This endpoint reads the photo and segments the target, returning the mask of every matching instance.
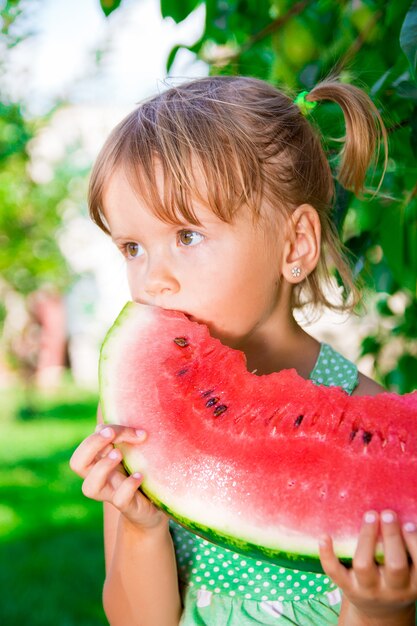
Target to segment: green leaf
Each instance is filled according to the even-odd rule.
[[[376,308],[378,312],[381,316],[388,317],[392,317],[393,313],[390,307],[389,306],[388,301],[386,297],[382,298],[376,302]]]
[[[160,4],[161,12],[163,18],[172,17],[176,23],[183,21],[201,2],[201,0],[160,0]]]
[[[358,276],[363,270],[365,263],[365,258],[366,252],[370,247],[372,243],[372,234],[366,231],[359,235],[352,237],[345,242],[346,250],[352,273],[354,277]]]
[[[413,110],[410,120],[410,127],[411,131],[410,136],[410,143],[412,151],[415,157],[417,158],[417,105]]]
[[[417,103],[417,85],[411,81],[405,80],[395,85],[396,92],[399,97],[404,99],[411,100]]]
[[[123,0],[100,0],[100,4],[103,11],[107,18],[114,10],[115,10],[119,7],[122,1]]]
[[[411,74],[414,79],[416,79],[417,57],[417,0],[414,0],[406,16],[400,32],[400,45],[409,62]]]
[[[409,290],[411,293],[415,293],[416,288],[417,266],[417,200],[414,198],[407,203],[407,206],[402,207],[397,205],[386,207],[381,219],[379,232],[380,240],[385,256],[395,278],[402,287]]]
[[[389,68],[387,71],[382,74],[374,84],[371,89],[370,91],[370,95],[374,98],[378,93],[381,90],[387,86],[392,78],[393,70],[395,68]]]
[[[175,45],[170,51],[167,60],[166,65],[166,69],[167,73],[169,72],[171,68],[176,56],[178,52],[183,46],[179,44],[180,45]]]
[[[332,216],[332,220],[335,225],[338,232],[341,233],[348,209],[353,196],[354,194],[345,189],[336,181],[335,185],[336,191],[336,196],[335,203],[333,209]]]
[[[416,389],[417,373],[417,361],[416,357],[408,353],[404,353],[399,359],[397,367],[386,375],[386,383],[391,387],[395,388],[399,394],[403,394],[410,392]]]
[[[196,42],[189,46],[181,44],[176,44],[170,51],[167,59],[166,66],[166,70],[168,74],[175,60],[177,54],[180,49],[185,49],[197,55],[199,53],[202,43],[203,39],[201,38]]]
[[[376,336],[371,335],[364,338],[361,343],[360,356],[364,356],[368,354],[374,355],[378,355],[381,349],[381,343],[380,339]]]

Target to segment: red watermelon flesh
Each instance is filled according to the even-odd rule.
[[[349,397],[342,389],[319,386],[302,378],[293,369],[261,376],[247,372],[245,354],[229,348],[210,336],[206,326],[190,321],[184,314],[128,302],[109,332],[102,347],[100,362],[100,393],[105,422],[144,428],[148,434],[146,442],[137,446],[120,444],[127,470],[143,472],[143,491],[177,521],[212,541],[282,564],[295,563],[298,568],[316,569],[318,562],[318,537],[324,533],[332,535],[337,555],[347,560],[352,557],[363,514],[366,510],[394,508],[402,522],[417,521],[417,392],[402,396],[386,392],[375,396]]]

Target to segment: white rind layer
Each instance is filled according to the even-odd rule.
[[[119,376],[126,353],[131,348],[132,336],[137,341],[140,335],[146,336],[149,328],[155,322],[151,307],[134,307],[128,302],[107,334],[101,350],[100,357],[99,377],[101,405],[104,421],[109,422],[111,416],[119,414],[116,395],[118,388],[113,383],[114,379]],[[113,331],[117,328],[117,332]]]
[[[120,448],[122,452],[127,466],[132,472],[137,471],[142,473],[145,477],[143,485],[147,493],[151,495],[155,494],[157,500],[161,501],[174,515],[178,519],[184,518],[190,520],[194,524],[203,528],[208,527],[214,531],[226,536],[255,545],[259,544],[259,527],[250,523],[251,517],[237,514],[226,506],[222,508],[220,519],[218,503],[208,498],[206,494],[201,494],[201,498],[195,497],[194,490],[192,497],[186,498],[182,492],[178,500],[175,493],[172,489],[164,489],[160,482],[152,480],[154,474],[152,466],[139,451],[133,450],[130,446],[121,444]],[[262,527],[262,546],[270,550],[304,555],[316,558],[318,554],[318,539],[295,530],[275,525]],[[341,558],[345,557],[350,558],[354,551],[356,544],[356,538],[349,537],[345,540],[339,539],[334,542],[334,549]],[[204,459],[205,470],[210,471],[206,466],[214,460]],[[213,473],[218,468],[213,467]]]

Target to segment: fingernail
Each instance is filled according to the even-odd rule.
[[[364,514],[364,522],[370,524],[375,522],[376,520],[376,514],[374,513],[375,512],[369,511]]]
[[[416,526],[414,523],[410,522],[406,522],[403,526],[403,530],[407,532],[413,532],[416,530]]]
[[[391,523],[395,520],[395,516],[393,512],[389,511],[383,511],[381,515],[381,520],[385,523]]]
[[[137,437],[141,439],[144,439],[146,435],[146,432],[142,429],[137,429],[135,432]]]
[[[136,472],[132,474],[132,477],[135,479],[142,479],[142,474],[138,472]]]
[[[117,450],[113,449],[108,455],[109,458],[113,460],[119,458],[119,452]]]
[[[319,539],[319,545],[323,547],[325,547],[327,544],[327,536],[321,536]]]
[[[110,427],[106,427],[99,431],[99,433],[100,435],[105,438],[111,438],[113,435],[113,431]]]

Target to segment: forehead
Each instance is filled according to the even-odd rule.
[[[177,206],[170,206],[165,187],[165,179],[162,169],[159,165],[155,170],[154,175],[155,189],[149,190],[136,176],[132,177],[131,173],[124,168],[120,167],[113,172],[104,190],[102,203],[104,215],[112,230],[115,224],[122,225],[128,218],[151,217],[158,219],[162,222],[170,224],[179,224],[189,223],[197,225],[210,224],[223,224],[227,222],[212,211],[207,200],[202,199],[201,193],[196,197],[190,194],[190,203],[192,207],[192,213],[188,214]],[[205,182],[201,181],[200,189],[204,187]],[[166,200],[166,204],[162,203]]]

